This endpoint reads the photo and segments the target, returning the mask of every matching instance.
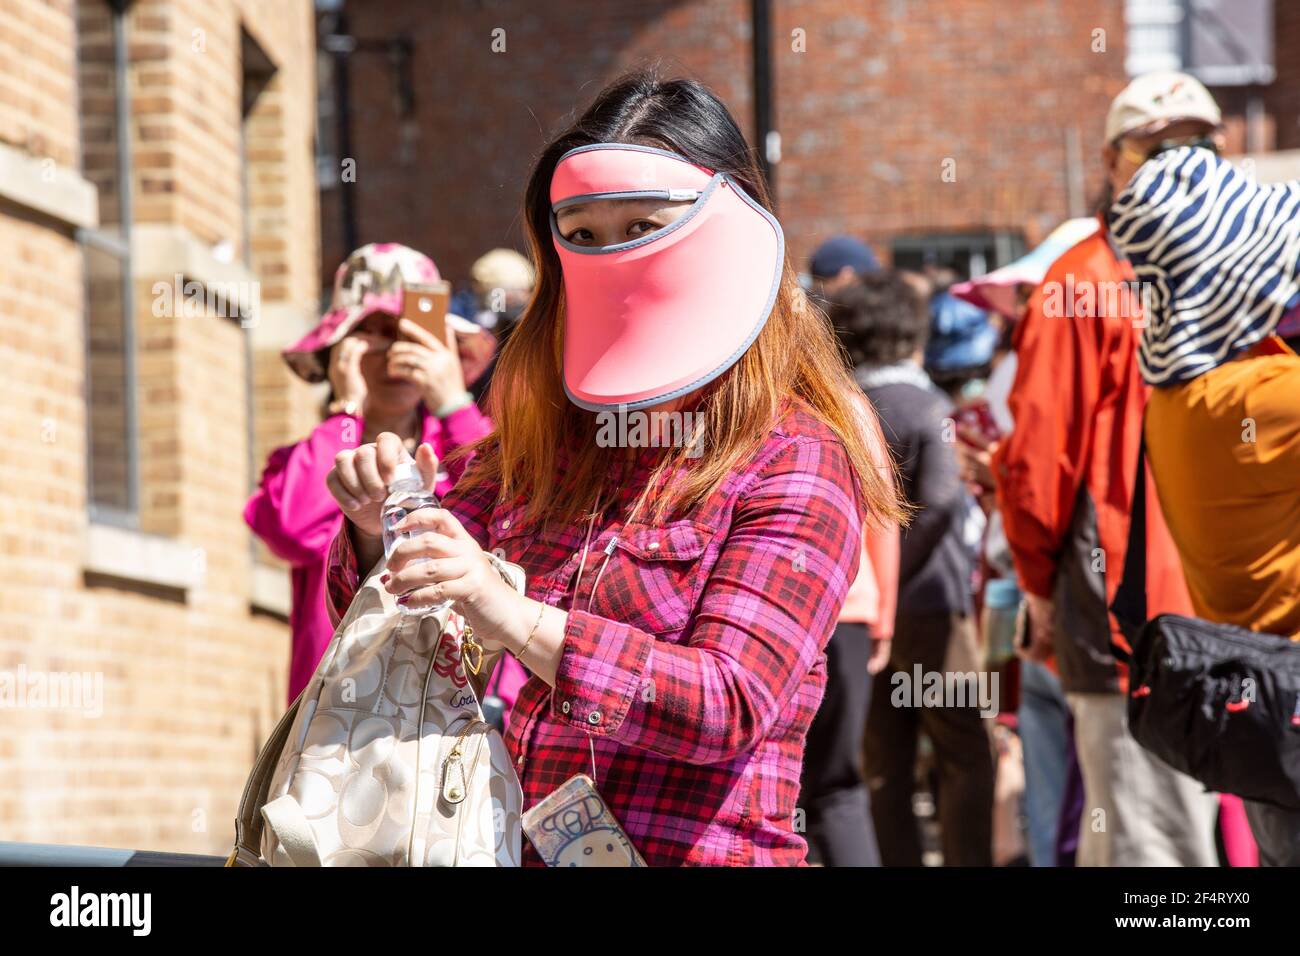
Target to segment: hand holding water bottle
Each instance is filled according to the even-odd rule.
[[[420,507],[390,525],[390,532],[403,535],[404,540],[395,540],[387,555],[387,572],[382,581],[387,590],[398,595],[401,605],[424,611],[452,600],[488,647],[522,644],[538,618],[537,603],[528,601],[503,579],[485,552],[451,512],[439,507]],[[359,567],[370,568],[381,554],[384,532],[384,506],[389,497],[389,484],[396,476],[408,475],[410,457],[396,434],[382,433],[375,443],[340,452],[326,483],[352,525]],[[422,490],[431,494],[437,479],[438,462],[430,446],[421,444],[414,459]]]
[[[353,526],[360,543],[379,543],[383,532],[382,523],[383,506],[390,493],[388,486],[400,464],[413,460],[396,434],[384,432],[373,442],[336,454],[334,467],[325,480],[328,488]],[[438,462],[431,446],[424,442],[417,449],[414,460],[426,491],[432,492],[438,478]]]

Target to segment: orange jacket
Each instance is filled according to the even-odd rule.
[[[1147,387],[1141,380],[1135,357],[1141,322],[1140,302],[1129,283],[1135,277],[1129,264],[1117,258],[1104,229],[1077,244],[1057,259],[1032,297],[1012,340],[1018,357],[1016,378],[1008,401],[1015,429],[998,449],[993,462],[1006,534],[1021,584],[1027,592],[1057,601],[1057,661],[1065,689],[1082,692],[1116,691],[1125,687],[1126,675],[1109,650],[1109,638],[1126,647],[1109,607],[1121,580]],[[1192,613],[1178,558],[1158,507],[1148,507],[1148,613]],[[1148,502],[1158,502],[1153,485],[1148,483]]]

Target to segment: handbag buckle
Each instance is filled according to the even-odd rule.
[[[484,652],[483,646],[475,640],[472,626],[466,623],[461,640],[461,648],[462,658],[466,666],[475,677],[481,670]]]

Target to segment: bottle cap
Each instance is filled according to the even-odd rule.
[[[413,483],[422,487],[423,483],[417,464],[414,460],[407,459],[398,463],[395,467],[389,480],[390,491],[396,490],[398,486],[408,486]]]

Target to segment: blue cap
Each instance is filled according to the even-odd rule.
[[[930,302],[931,327],[925,355],[925,368],[937,371],[950,371],[981,366],[991,361],[1000,336],[983,309],[956,298],[946,291],[935,295]]]
[[[846,265],[860,276],[879,271],[880,265],[872,250],[862,241],[852,236],[843,235],[831,238],[822,243],[813,254],[810,261],[810,271],[813,276],[821,278],[835,277]]]

